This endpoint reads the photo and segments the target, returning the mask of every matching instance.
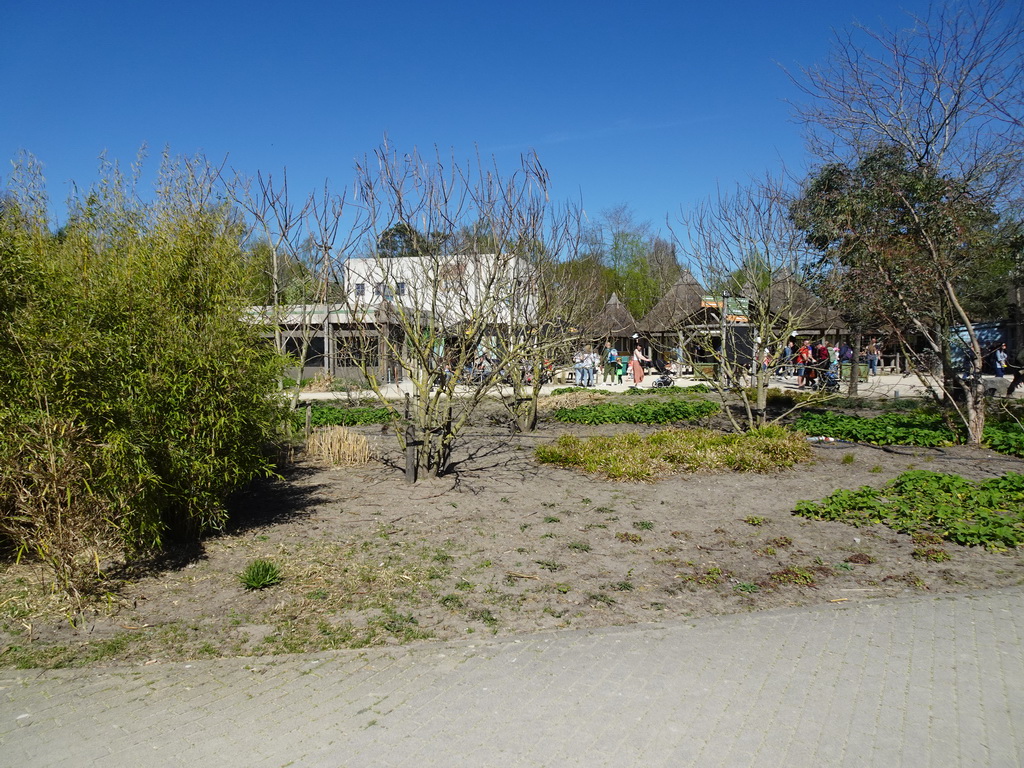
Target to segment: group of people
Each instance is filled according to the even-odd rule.
[[[787,378],[791,375],[795,375],[797,385],[800,389],[817,386],[822,375],[838,376],[840,364],[852,364],[854,357],[854,349],[847,343],[828,345],[823,341],[816,343],[809,340],[801,341],[791,340],[781,349],[776,361],[771,360],[771,355],[767,351],[763,364],[765,370],[775,364],[775,375],[779,378]],[[870,376],[877,376],[883,348],[876,338],[872,338],[863,351],[863,360],[867,363]]]
[[[587,387],[596,386],[597,370],[602,370],[602,384],[609,385],[614,383],[621,384],[624,377],[631,372],[634,385],[639,385],[644,379],[643,364],[652,362],[650,358],[644,354],[638,335],[634,334],[634,351],[628,358],[620,355],[619,350],[609,341],[605,341],[603,350],[599,351],[588,345],[574,355],[573,361],[576,386]]]

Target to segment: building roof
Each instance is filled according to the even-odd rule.
[[[599,314],[588,323],[588,331],[595,337],[615,337],[630,336],[637,331],[637,324],[629,310],[619,299],[614,292]]]
[[[773,283],[770,288],[768,307],[770,312],[787,322],[795,323],[799,330],[830,332],[842,332],[846,330],[845,324],[838,312],[827,306],[799,283],[796,278],[790,275]]]
[[[697,313],[701,308],[705,290],[689,271],[684,269],[680,277],[664,296],[638,324],[639,330],[648,333],[661,333],[675,330],[686,324],[687,319]]]

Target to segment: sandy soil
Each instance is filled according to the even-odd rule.
[[[377,428],[365,430],[385,459],[357,469],[327,468],[300,460],[283,479],[251,490],[236,501],[237,527],[205,542],[201,550],[112,582],[109,600],[71,621],[57,613],[45,614],[31,596],[40,572],[23,566],[6,570],[0,618],[0,666],[131,663],[230,655],[251,655],[464,637],[471,632],[505,634],[662,620],[831,601],[860,601],[926,590],[942,593],[1024,582],[1024,551],[995,553],[947,544],[950,561],[915,561],[911,539],[882,527],[864,528],[803,520],[790,514],[797,500],[821,498],[837,488],[881,484],[910,467],[951,472],[978,479],[1024,470],[1024,462],[985,450],[888,448],[841,444],[817,445],[812,464],[772,475],[717,474],[673,476],[648,484],[614,482],[534,462],[533,447],[562,433],[593,434],[597,429],[548,424],[536,433],[512,438],[480,425],[467,434],[453,475],[409,486],[394,465],[394,442]],[[283,583],[262,591],[245,591],[237,579],[246,564],[259,556],[281,566]],[[814,584],[789,583],[784,574],[793,566],[812,576]]]

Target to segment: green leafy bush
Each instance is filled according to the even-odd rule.
[[[838,521],[856,526],[883,524],[899,532],[911,534],[930,532],[955,543],[966,545],[980,545],[996,549],[1024,545],[1024,475],[1010,473],[1002,477],[977,483],[956,475],[914,470],[902,474],[881,488],[864,486],[856,490],[840,490],[819,501],[799,501],[793,513],[810,519]]]
[[[66,590],[103,547],[113,546],[128,554],[160,548],[168,538],[190,539],[226,523],[226,496],[244,484],[273,470],[267,450],[287,415],[280,398],[273,397],[283,362],[265,342],[262,328],[245,319],[256,268],[244,250],[245,227],[217,189],[216,171],[194,161],[185,166],[168,159],[162,167],[153,203],[112,168],[98,184],[70,201],[68,222],[57,235],[50,232],[41,181],[30,164],[20,168],[11,195],[0,209],[0,342],[0,550],[34,555],[54,566]]]
[[[635,423],[642,424],[670,424],[675,422],[696,420],[719,412],[720,408],[717,404],[706,400],[688,401],[675,400],[667,402],[647,402],[630,405],[622,405],[614,403],[606,403],[559,409],[554,412],[554,417],[557,421],[585,424]]]

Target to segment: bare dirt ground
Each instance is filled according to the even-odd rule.
[[[480,425],[466,435],[454,474],[409,486],[395,464],[394,441],[375,428],[364,429],[384,459],[356,469],[331,468],[300,460],[281,479],[250,490],[236,501],[236,527],[204,542],[202,549],[112,583],[107,599],[71,621],[55,600],[48,612],[38,599],[39,568],[6,567],[0,599],[0,666],[58,666],[68,664],[149,663],[226,655],[255,655],[464,637],[472,633],[507,634],[663,620],[832,601],[860,601],[926,590],[940,593],[1024,583],[1024,551],[996,553],[946,543],[948,562],[915,561],[911,538],[879,526],[864,528],[807,520],[790,514],[799,499],[818,499],[839,488],[881,484],[909,468],[930,469],[982,479],[1024,469],[1022,461],[985,450],[888,448],[843,444],[817,445],[812,462],[793,470],[765,475],[727,473],[673,476],[646,484],[616,482],[536,463],[532,448],[567,431],[583,435],[624,429],[546,424],[537,433],[513,437]],[[237,577],[254,558],[266,558],[281,566],[283,583],[261,591],[245,591]]]

